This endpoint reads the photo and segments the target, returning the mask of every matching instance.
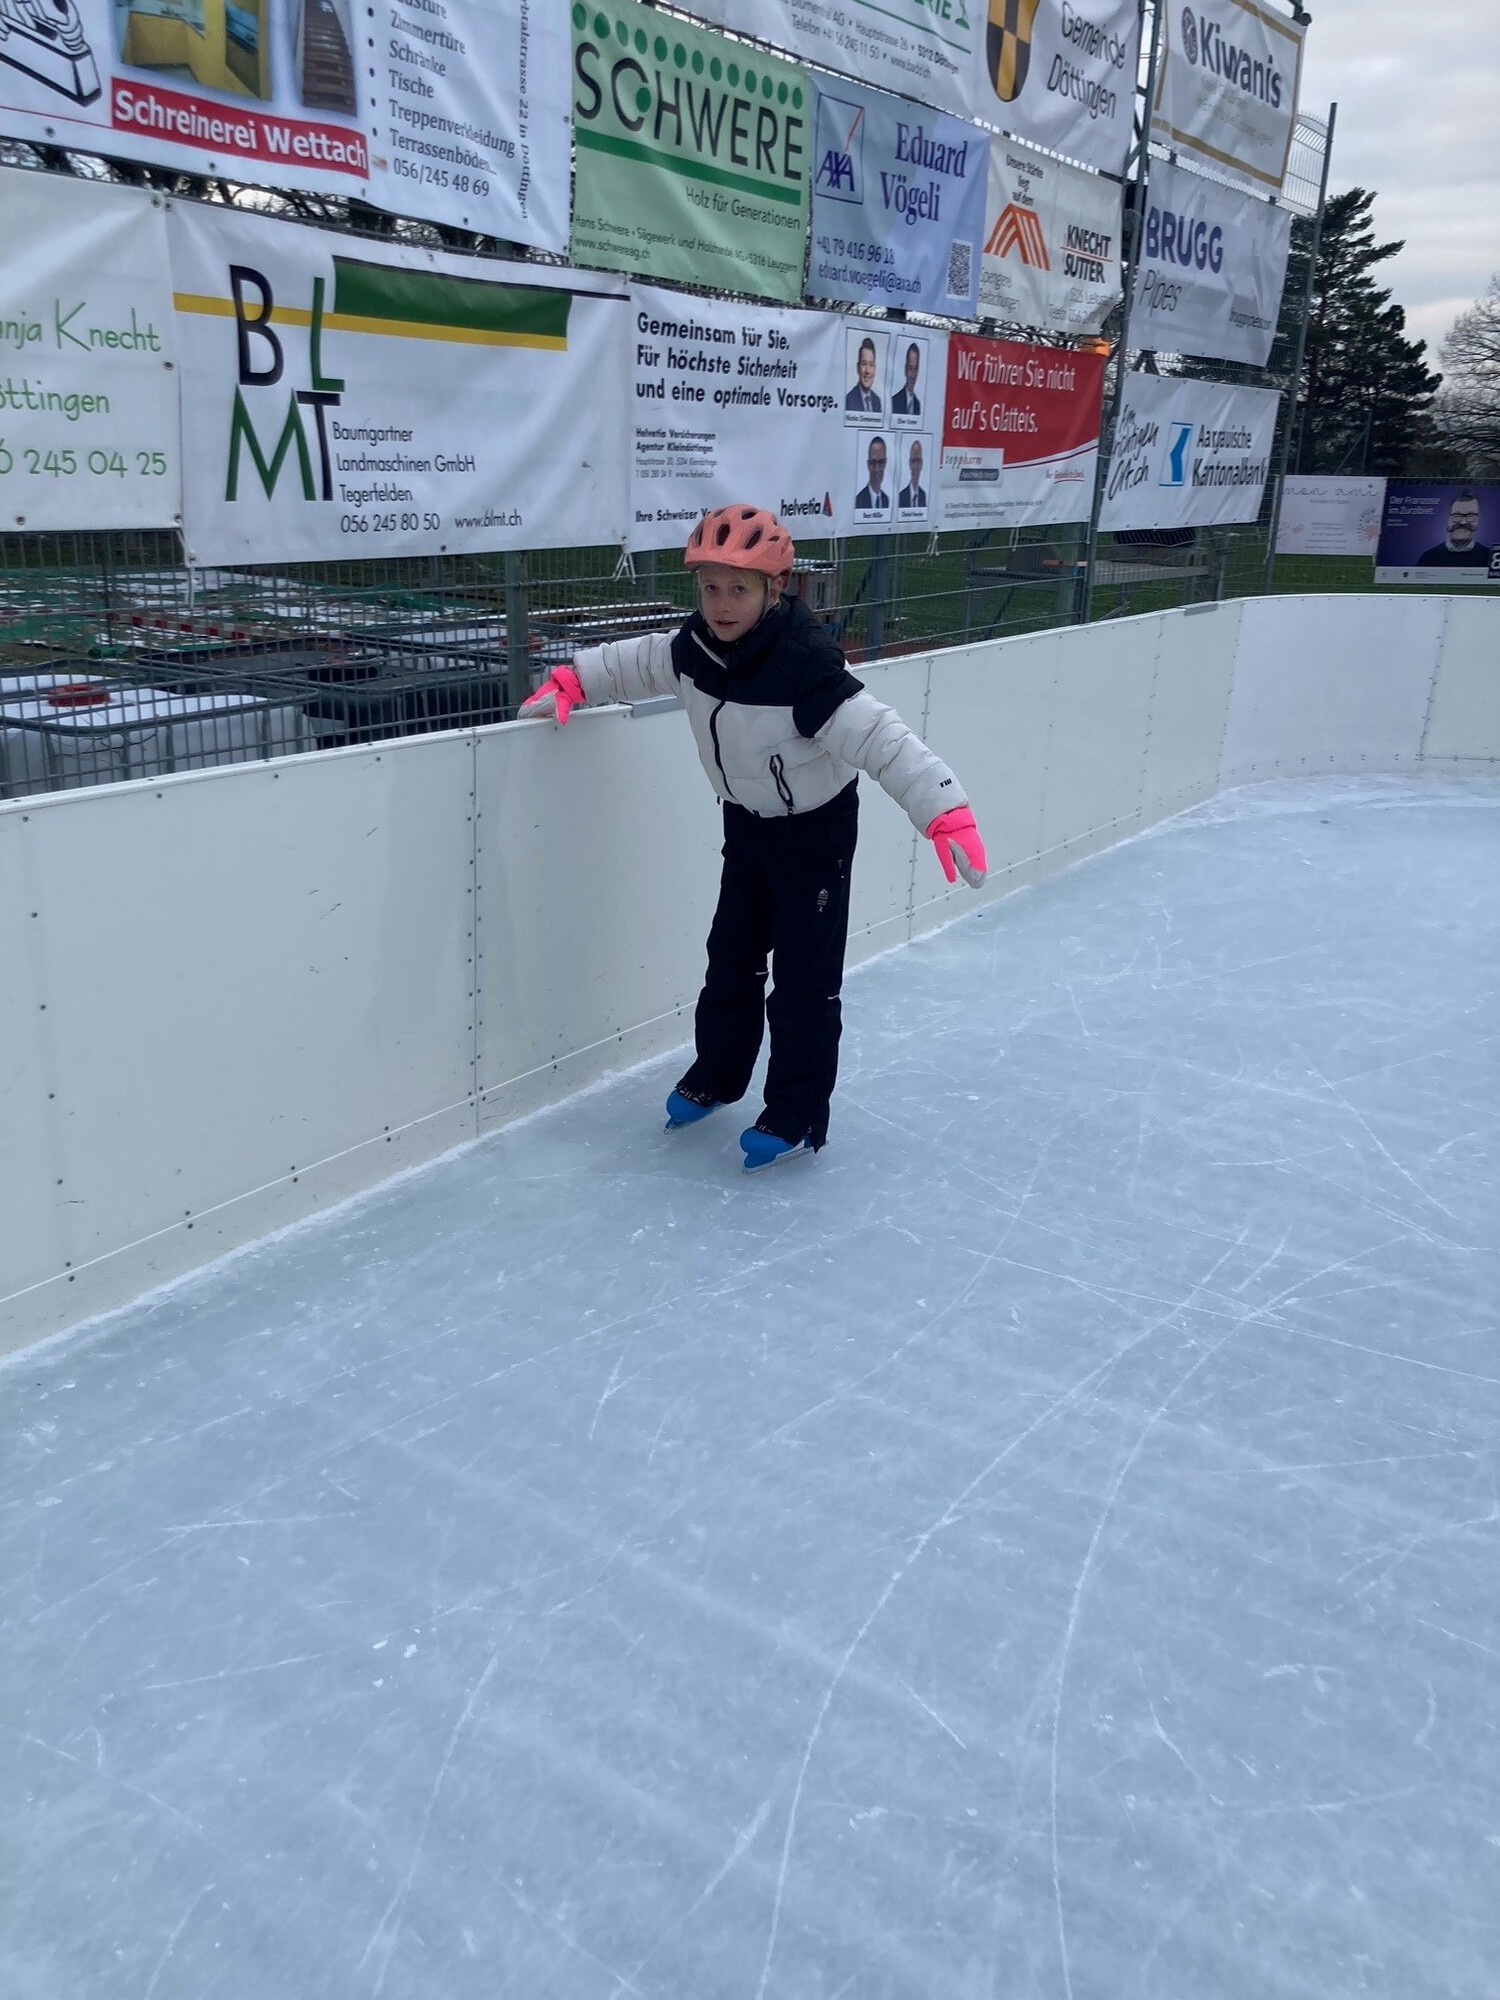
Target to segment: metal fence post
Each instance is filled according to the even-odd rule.
[[[512,550],[504,555],[504,588],[506,635],[506,704],[513,712],[531,693],[525,554]]]
[[[866,659],[872,663],[880,657],[883,647],[889,568],[889,536],[882,535],[874,539],[868,575],[868,604],[866,622]]]
[[[1337,102],[1330,104],[1324,143],[1317,210],[1314,220],[1306,279],[1290,381],[1290,403],[1283,435],[1281,461],[1275,479],[1265,562],[1264,588],[1267,595],[1273,591],[1277,539],[1281,514],[1284,483],[1291,457],[1291,449],[1294,433],[1300,438],[1301,422],[1298,404],[1310,313],[1321,241],[1337,109]]]
[[[1105,440],[1112,437],[1124,391],[1129,330],[1140,263],[1140,241],[1144,226],[1144,199],[1147,176],[1152,113],[1159,57],[1162,10],[1167,0],[1154,0],[1147,74],[1135,168],[1135,198],[1133,203],[1129,269],[1126,275],[1119,346],[1114,383],[1107,410],[1102,408],[1096,479],[1083,554],[1085,566],[1076,622],[1091,622],[1100,519],[1108,466]]]

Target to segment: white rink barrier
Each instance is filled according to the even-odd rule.
[[[94,1314],[593,1080],[687,1041],[717,877],[718,815],[676,706],[583,713],[568,728],[515,724],[22,800],[0,808],[0,1346],[16,1347]],[[1284,774],[1500,769],[1500,604],[1463,598],[1308,596],[1236,601],[912,656],[861,672],[952,763],[971,793],[992,862],[987,897],[1001,896],[1231,786]],[[973,909],[973,892],[946,890],[933,858],[895,807],[867,785],[853,908],[852,963]]]

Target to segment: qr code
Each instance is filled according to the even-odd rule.
[[[971,293],[974,245],[971,241],[954,241],[950,247],[947,282],[947,294],[948,298],[967,299]]]

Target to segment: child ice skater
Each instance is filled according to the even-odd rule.
[[[784,595],[794,562],[794,544],[775,515],[750,505],[711,509],[689,537],[684,560],[697,579],[698,607],[678,629],[589,648],[553,673],[519,713],[565,721],[577,705],[681,696],[708,779],[722,803],[724,832],[721,890],[707,945],[707,974],[695,1013],[696,1058],[667,1099],[668,1129],[694,1122],[747,1092],[768,1019],[771,1039],[763,1112],[740,1137],[747,1171],[825,1145],[836,1073],[852,862],[857,838],[857,772],[864,771],[883,787],[933,844],[947,880],[982,884],[987,863],[972,811],[952,772],[848,671],[843,652],[799,599]]]

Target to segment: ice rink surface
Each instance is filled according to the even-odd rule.
[[[1379,782],[1262,787],[1230,796],[869,966],[846,987],[846,1065],[827,1151],[747,1180],[733,1112],[667,1138],[658,1120],[675,1061],[630,1074],[1,1371],[0,1986],[8,2000],[607,2000],[916,2000],[1493,1999],[1500,1976],[1500,784]]]

